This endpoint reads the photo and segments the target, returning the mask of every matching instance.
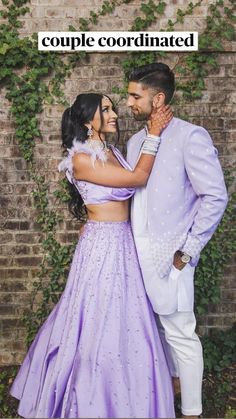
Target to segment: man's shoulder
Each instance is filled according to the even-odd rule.
[[[173,119],[172,128],[176,131],[174,132],[178,132],[190,134],[197,131],[200,132],[205,133],[203,132],[207,133],[207,130],[201,126],[190,122],[180,118],[174,117]]]
[[[184,120],[179,118],[173,118],[175,119],[173,127],[173,131],[175,136],[175,138],[178,142],[182,146],[183,150],[189,150],[189,147],[198,147],[199,150],[201,146],[207,147],[213,145],[213,141],[208,131],[203,127]]]

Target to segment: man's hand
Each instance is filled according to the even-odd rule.
[[[176,253],[174,255],[173,265],[174,265],[176,269],[181,270],[186,266],[186,263],[182,262],[181,257],[181,253],[180,251],[176,251]]]
[[[163,105],[159,108],[153,108],[152,112],[147,122],[148,132],[153,135],[160,136],[161,133],[163,129],[165,129],[173,117],[173,114],[171,110],[169,105]]]

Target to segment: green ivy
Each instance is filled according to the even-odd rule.
[[[90,10],[90,15],[89,19],[80,18],[79,21],[79,30],[83,32],[84,31],[88,31],[90,30],[90,26],[91,24],[96,25],[100,16],[104,16],[113,12],[117,6],[124,4],[127,4],[131,2],[131,0],[115,0],[107,1],[109,0],[104,0],[101,7],[97,12],[91,11]],[[76,31],[76,29],[72,27],[69,28],[71,28]]]
[[[204,359],[205,361],[205,370],[206,374],[215,372],[218,373],[228,366],[233,365],[236,361],[236,322],[231,329],[224,331],[213,330],[209,335],[202,337],[202,341],[205,353]]]
[[[236,322],[231,329],[225,331],[219,330],[213,330],[209,335],[202,337],[202,343],[204,351],[204,368],[205,368],[203,384],[203,395],[204,417],[212,417],[208,415],[213,412],[215,412],[215,417],[235,417],[235,410],[230,405],[229,395],[233,393],[233,385],[234,371],[231,372],[231,366],[235,365],[236,361]]]
[[[8,366],[7,367],[3,369],[2,367],[0,370],[0,417],[3,418],[20,418],[17,413],[16,408],[17,405],[16,400],[13,400],[9,393],[9,389],[15,377],[17,372],[17,367]]]

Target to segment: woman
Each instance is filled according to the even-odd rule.
[[[144,185],[148,179],[160,141],[159,134],[173,116],[167,106],[154,114],[149,122],[149,132],[141,150],[139,162],[133,172],[116,147],[106,145],[105,138],[106,133],[114,133],[118,131],[117,118],[110,98],[97,94],[83,94],[78,96],[72,107],[64,112],[62,120],[62,146],[68,149],[68,155],[61,163],[59,169],[65,171],[72,188],[72,211],[79,217],[82,213],[82,203],[86,205],[88,219],[75,251],[66,287],[59,301],[39,331],[12,386],[11,394],[20,400],[19,413],[22,417],[71,418],[134,418],[174,417],[173,398],[171,380],[157,330],[152,310],[146,297],[129,222],[129,198],[135,193],[135,186]]]

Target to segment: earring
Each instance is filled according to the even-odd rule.
[[[88,130],[87,135],[88,133],[89,140],[91,140],[93,136],[93,132],[92,127],[89,127]]]

